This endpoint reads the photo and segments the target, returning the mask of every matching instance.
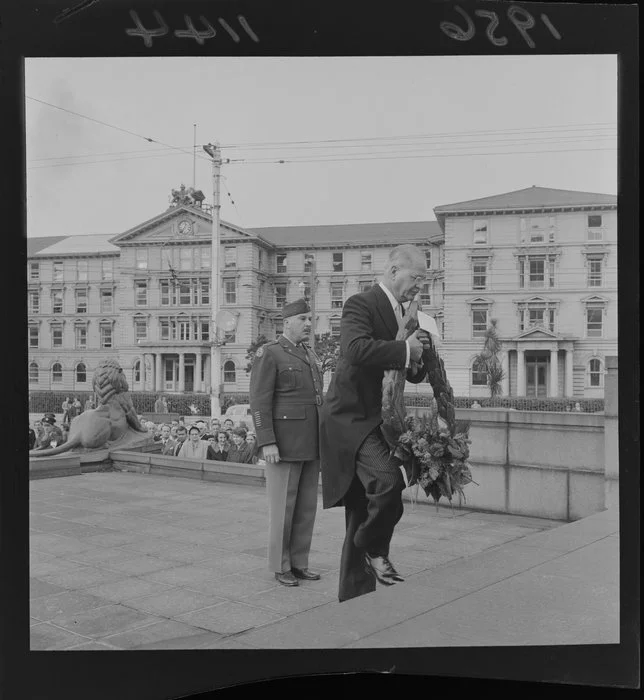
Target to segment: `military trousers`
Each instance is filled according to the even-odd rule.
[[[302,462],[288,462],[282,461],[275,464],[266,464],[265,470],[269,512],[268,568],[274,572],[287,572],[293,568],[304,569],[308,568],[308,561],[317,507],[320,459]]]

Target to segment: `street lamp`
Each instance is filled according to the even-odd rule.
[[[211,418],[221,416],[220,386],[221,382],[221,348],[218,341],[217,324],[217,316],[219,309],[219,252],[220,244],[219,225],[220,203],[220,184],[221,152],[218,144],[209,144],[203,146],[204,151],[212,158],[213,188],[213,195],[211,257],[211,315],[213,330],[213,336],[211,340]]]

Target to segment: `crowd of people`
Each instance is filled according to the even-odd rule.
[[[258,463],[258,454],[256,434],[242,421],[236,427],[232,419],[213,419],[208,421],[200,419],[188,425],[183,417],[162,424],[144,420],[144,416],[139,416],[139,420],[145,426],[155,442],[162,442],[161,452],[165,455],[204,460],[225,461],[240,463]],[[94,407],[92,399],[87,399],[84,408],[75,396],[73,399],[66,398],[61,407],[63,416],[61,425],[57,424],[56,413],[45,413],[41,419],[34,421],[33,426],[29,426],[29,449],[47,449],[67,442],[71,421],[84,410]]]

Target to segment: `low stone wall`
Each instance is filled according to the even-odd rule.
[[[29,460],[29,479],[53,478],[58,477],[78,475],[86,473],[109,470],[112,463],[107,448],[89,453],[69,453],[45,457],[33,458]]]
[[[560,413],[498,409],[456,409],[456,419],[470,422],[471,454],[470,459],[474,479],[478,484],[470,484],[465,489],[466,505],[474,509],[572,521],[605,509],[604,429],[604,416],[600,414]],[[408,413],[422,414],[423,408],[409,408]]]

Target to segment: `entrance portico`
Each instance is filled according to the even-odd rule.
[[[155,392],[174,392],[209,393],[211,381],[210,358],[210,346],[204,343],[203,345],[183,345],[174,347],[170,344],[164,344],[163,348],[148,347],[143,354],[141,363],[142,371],[141,382],[143,390]]]
[[[574,339],[561,337],[543,328],[533,328],[516,337],[503,341],[502,365],[504,370],[503,393],[507,396],[521,396],[541,398],[552,397],[573,397],[573,365]]]

